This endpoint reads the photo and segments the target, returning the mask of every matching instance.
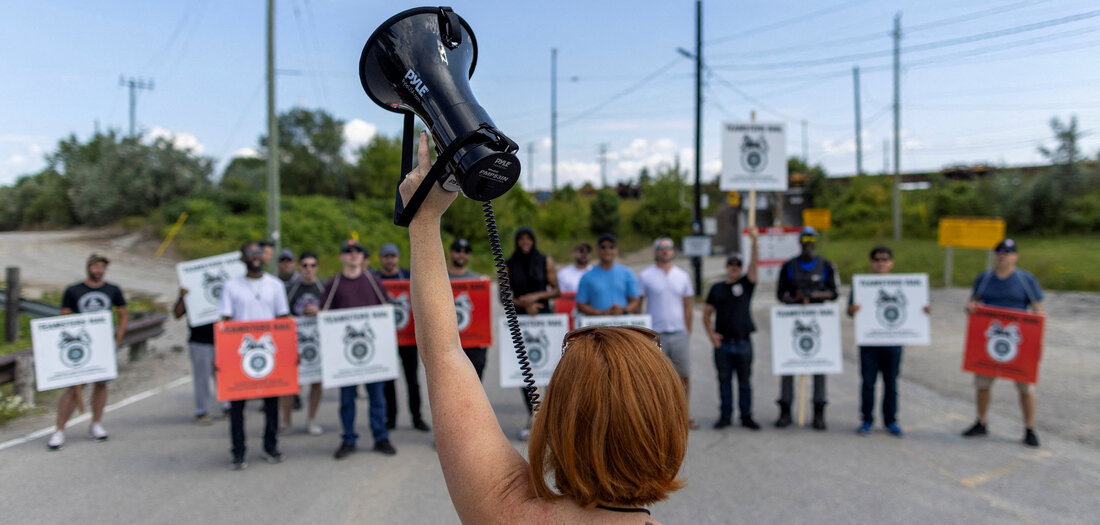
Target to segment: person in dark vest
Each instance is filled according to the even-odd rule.
[[[537,248],[535,233],[530,227],[522,226],[515,233],[515,248],[513,254],[506,262],[517,313],[531,315],[554,313],[548,301],[560,295],[555,264],[552,258],[540,252]],[[520,388],[529,416],[533,412],[526,388]],[[529,434],[530,419],[525,428],[520,431],[519,436],[520,440],[526,440]]]
[[[784,304],[801,304],[822,303],[837,299],[836,270],[832,263],[815,253],[817,234],[814,228],[807,226],[801,231],[800,238],[801,251],[800,255],[785,262],[780,270],[777,287],[777,299]],[[826,395],[826,379],[824,374],[815,374],[813,378],[813,392],[814,414],[812,425],[815,430],[825,430],[824,408],[827,402]],[[793,396],[793,375],[781,376],[780,397],[778,401],[780,414],[774,426],[784,428],[791,424],[791,403]]]

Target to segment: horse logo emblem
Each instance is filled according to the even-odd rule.
[[[742,140],[740,162],[743,169],[750,173],[758,173],[762,171],[766,168],[768,159],[767,155],[768,149],[768,145],[762,133],[756,140],[746,134]]]
[[[459,332],[465,331],[470,325],[472,321],[472,312],[474,308],[471,300],[467,292],[461,292],[454,300],[457,316],[457,323]]]
[[[408,326],[411,320],[410,310],[411,308],[408,293],[402,293],[394,299],[393,305],[394,307],[394,319],[396,327],[396,330],[400,331]]]
[[[89,335],[85,330],[81,329],[80,333],[72,334],[65,332],[61,333],[58,344],[60,349],[61,363],[70,368],[78,368],[83,366],[88,363],[91,357],[91,351],[90,347],[91,339]]]
[[[346,327],[344,339],[345,348],[344,353],[345,357],[350,364],[357,366],[368,364],[375,354],[374,342],[375,336],[369,325],[364,324],[362,330],[357,330],[350,325]]]
[[[1010,324],[1003,326],[997,321],[993,321],[985,333],[987,338],[986,349],[989,356],[996,361],[1003,363],[1010,362],[1015,359],[1018,353],[1018,346],[1021,341],[1018,325]]]
[[[796,319],[792,332],[793,340],[793,345],[796,355],[804,358],[808,358],[812,357],[818,353],[821,347],[820,342],[820,328],[815,321],[811,321],[806,325]]]
[[[229,280],[229,276],[224,270],[220,269],[213,273],[203,271],[202,284],[204,296],[208,302],[215,305],[219,304],[220,299],[224,283]]]
[[[315,366],[319,358],[319,334],[315,331],[308,331],[299,329],[297,336],[298,346],[298,350],[302,366]]]
[[[889,294],[886,290],[880,289],[876,303],[876,317],[882,326],[889,328],[895,328],[903,324],[906,318],[906,312],[905,307],[907,303],[906,297],[899,288],[894,294]]]
[[[261,379],[269,375],[274,370],[276,348],[270,333],[265,333],[256,340],[250,335],[245,335],[238,351],[242,358],[242,371],[249,377],[253,379]]]
[[[529,361],[532,367],[536,369],[544,368],[548,363],[550,341],[544,330],[536,331],[524,331],[523,335]]]

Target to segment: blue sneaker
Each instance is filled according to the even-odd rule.
[[[867,422],[863,422],[857,430],[857,434],[863,436],[868,435],[871,430],[871,423]]]
[[[892,435],[896,437],[902,437],[903,433],[902,429],[895,423],[891,423],[886,426],[887,431]]]

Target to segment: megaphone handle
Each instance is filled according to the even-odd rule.
[[[411,168],[403,173],[399,182],[395,197],[394,218],[394,224],[399,226],[408,227],[414,215],[427,196],[433,185],[444,178],[449,160],[453,158],[458,151],[466,145],[485,141],[484,135],[479,133],[481,129],[485,127],[484,123],[480,128],[471,131],[457,138],[438,155],[435,163],[426,175],[424,180],[410,199],[408,203],[402,203],[399,187],[406,177]]]

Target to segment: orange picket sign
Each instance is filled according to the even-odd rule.
[[[1042,342],[1045,316],[1018,310],[983,306],[979,306],[969,319],[963,370],[987,376],[1001,377],[1027,383],[1037,383],[1038,371],[1042,350]]]
[[[574,326],[574,312],[576,304],[576,292],[562,292],[559,297],[555,300],[555,305],[554,312],[567,314],[569,317],[569,330],[572,330]]]
[[[487,279],[465,279],[451,281],[454,298],[461,344],[463,348],[483,347],[492,346],[492,322],[490,296],[491,282]]]
[[[416,346],[415,325],[412,314],[410,298],[410,281],[406,279],[382,280],[382,282],[386,290],[395,301],[394,308],[394,318],[397,331],[397,345],[402,346]]]
[[[281,318],[267,321],[220,322],[215,325],[215,356],[218,396],[218,401],[228,401],[296,394],[299,390],[297,362],[298,358],[296,324],[292,318]]]

